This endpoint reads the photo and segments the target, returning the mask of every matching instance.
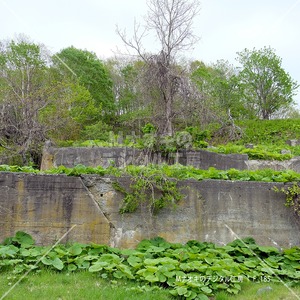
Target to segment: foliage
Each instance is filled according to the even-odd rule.
[[[178,164],[172,165],[160,164],[162,165],[135,166],[131,165],[121,169],[112,166],[106,169],[100,166],[96,167],[89,167],[82,165],[78,165],[73,168],[67,168],[62,166],[45,171],[40,171],[30,167],[11,166],[5,165],[0,165],[0,171],[11,172],[26,172],[38,174],[65,174],[69,176],[79,176],[82,174],[97,174],[103,176],[137,176],[142,175],[155,178],[157,175],[157,178],[163,177],[164,179],[171,178],[178,180],[185,180],[192,179],[199,180],[212,179],[223,180],[246,181],[278,182],[291,182],[300,181],[300,174],[291,170],[284,170],[278,171],[270,169],[256,170],[239,170],[235,169],[223,170],[218,170],[212,167],[206,170],[197,169],[191,166],[183,166]]]
[[[122,280],[134,281],[140,287],[155,287],[159,289],[167,289],[171,295],[182,299],[206,299],[225,289],[229,294],[239,294],[242,282],[253,281],[277,282],[282,281],[290,283],[295,283],[299,281],[300,275],[298,261],[300,257],[300,247],[295,247],[281,251],[273,247],[258,246],[252,238],[246,238],[242,240],[236,240],[224,246],[218,246],[212,243],[194,241],[190,241],[185,244],[179,244],[169,243],[162,238],[158,237],[151,240],[143,240],[133,249],[123,249],[114,248],[104,245],[75,243],[70,245],[56,245],[52,247],[43,247],[34,245],[31,236],[22,232],[18,232],[15,237],[8,238],[0,246],[0,272],[10,271],[14,274],[22,274],[27,271],[52,270],[59,272],[65,271],[74,272],[87,270],[92,273],[97,273],[104,279],[117,281]]]
[[[144,124],[146,125],[142,127],[142,132],[145,134],[153,134],[155,133],[157,129],[156,128],[153,124],[150,123],[146,123],[148,124]]]
[[[47,67],[48,59],[43,45],[37,45],[24,36],[19,36],[16,41],[12,40],[0,42],[0,145],[10,151],[16,152],[22,159],[22,163],[26,164],[33,163],[38,163],[38,158],[41,151],[41,144],[45,141],[47,129],[39,120],[39,112],[51,102],[51,91],[49,88],[49,77],[47,73]]]
[[[53,102],[41,110],[40,115],[40,121],[48,127],[48,135],[52,140],[79,139],[85,128],[96,122],[99,117],[99,108],[96,107],[89,91],[77,82],[72,82],[62,78],[61,81],[55,83],[57,89],[52,94]]]
[[[211,108],[215,115],[222,120],[227,115],[229,110],[233,118],[239,118],[246,113],[241,100],[240,91],[238,87],[237,70],[227,61],[220,60],[211,65],[206,65],[202,62],[194,61],[191,65],[191,79],[197,86],[200,92],[208,101],[206,102]]]
[[[103,63],[97,58],[96,54],[85,50],[81,50],[74,47],[69,47],[64,49],[53,57],[56,66],[64,76],[71,77],[75,77],[76,80],[89,91],[94,101],[96,107],[104,109],[105,114],[110,115],[114,112],[115,106],[113,98],[112,83],[108,71]]]
[[[295,213],[299,218],[300,216],[300,187],[298,183],[296,182],[294,182],[292,186],[290,186],[279,189],[276,187],[272,188],[277,192],[281,192],[285,194],[286,196],[286,201],[285,205],[288,207],[292,207]]]
[[[154,151],[161,151],[165,153],[175,152],[181,149],[198,149],[207,148],[207,150],[223,154],[247,154],[249,159],[268,160],[286,160],[296,156],[300,156],[300,146],[290,146],[285,142],[288,140],[295,140],[300,139],[300,119],[281,119],[277,120],[250,120],[238,121],[237,125],[243,133],[240,139],[234,142],[224,143],[229,137],[217,135],[221,128],[213,124],[205,129],[194,126],[187,126],[184,130],[176,132],[172,137],[159,137],[155,132],[155,127],[149,123],[142,127],[144,134],[140,137],[133,135],[129,135],[125,137],[121,134],[108,133],[104,133],[100,130],[98,140],[59,142],[60,146],[88,147],[89,146],[93,147],[97,146],[104,147],[123,146],[134,147]],[[289,150],[291,154],[281,154],[281,150]],[[253,144],[253,149],[245,147],[248,144]],[[208,147],[210,143],[214,147]]]
[[[221,145],[217,147],[210,148],[207,150],[214,152],[222,154],[247,154],[249,158],[249,159],[256,160],[275,160],[280,161],[287,160],[292,158],[292,154],[281,154],[281,150],[285,149],[286,150],[290,149],[292,148],[288,146],[280,147],[266,145],[266,146],[262,145],[258,146],[253,146],[253,148],[248,148],[244,146],[230,143],[229,143],[225,145]]]
[[[126,131],[137,130],[144,124],[148,122],[151,117],[149,103],[145,103],[142,95],[143,87],[143,83],[141,82],[141,78],[144,67],[144,62],[140,60],[129,60],[124,57],[116,59],[110,59],[106,62],[106,66],[109,71],[113,84],[113,91],[116,104],[116,114],[114,120],[114,127],[119,126],[123,131],[126,127]]]
[[[112,127],[110,126],[106,123],[102,121],[98,121],[97,123],[90,125],[85,126],[81,134],[82,138],[85,139],[92,140],[105,141],[109,140],[109,137]],[[78,140],[77,144],[79,142]]]
[[[116,190],[122,192],[124,195],[123,203],[119,213],[133,212],[140,206],[147,202],[149,210],[151,214],[156,213],[161,209],[168,206],[176,207],[176,205],[183,197],[177,186],[177,182],[174,178],[172,180],[164,175],[164,173],[152,168],[137,168],[133,166],[127,167],[127,171],[131,176],[131,182],[129,191],[122,187],[119,182],[115,181],[113,185]]]
[[[236,123],[243,129],[244,133],[243,137],[240,141],[241,144],[252,143],[258,145],[286,145],[286,141],[292,139],[300,139],[300,119],[277,119],[273,120],[254,120],[240,121]]]
[[[252,113],[254,117],[265,119],[270,119],[272,115],[278,111],[283,107],[289,107],[293,102],[293,97],[298,86],[298,85],[281,66],[282,60],[275,54],[274,50],[269,47],[264,47],[263,49],[257,50],[256,49],[250,50],[246,49],[238,54],[237,60],[241,63],[242,68],[239,74],[239,78],[245,101],[245,105],[250,113],[250,118]]]

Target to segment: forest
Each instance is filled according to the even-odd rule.
[[[183,53],[198,41],[198,37],[193,35],[192,26],[193,19],[199,12],[198,1],[150,1],[146,30],[156,33],[160,51],[151,54],[143,48],[142,40],[145,32],[139,33],[139,26],[135,25],[133,38],[128,38],[125,32],[118,28],[117,35],[130,51],[131,55],[122,53],[105,60],[100,60],[94,52],[70,46],[53,55],[42,43],[36,43],[26,36],[21,34],[12,39],[0,41],[0,155],[13,164],[40,166],[42,148],[46,140],[50,140],[54,144],[61,146],[87,141],[110,142],[113,136],[122,134],[126,138],[127,145],[137,144],[154,150],[175,151],[186,146],[188,140],[189,147],[199,148],[231,142],[246,141],[245,128],[259,120],[298,119],[299,113],[293,100],[299,86],[282,67],[282,60],[271,47],[245,49],[237,53],[237,66],[233,65],[223,59],[206,65],[201,59],[190,61]],[[143,137],[137,141],[136,136]]]

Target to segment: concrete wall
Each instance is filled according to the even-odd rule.
[[[231,155],[219,154],[203,150],[193,151],[183,150],[177,153],[168,154],[168,157],[164,157],[159,153],[154,153],[150,151],[123,147],[125,148],[83,147],[58,148],[50,147],[44,150],[43,155],[41,170],[46,170],[53,167],[57,167],[61,165],[68,167],[73,167],[79,164],[95,167],[100,166],[107,167],[111,165],[118,167],[123,167],[130,164],[139,165],[145,165],[149,163],[159,164],[164,163],[172,164],[176,163],[193,166],[200,169],[207,169],[214,166],[216,169],[225,170],[232,168],[243,170],[248,169],[253,170],[269,168],[276,170],[281,170],[290,169],[300,173],[300,157],[296,157],[290,160],[282,161],[273,161],[249,160],[247,154],[229,154]]]
[[[238,155],[240,154],[224,155],[202,150],[196,151],[186,151],[184,150],[177,153],[172,153],[165,157],[161,153],[157,153],[149,151],[123,147],[118,148],[116,147],[111,148],[101,147],[79,147],[57,148],[52,147],[44,149],[41,170],[45,170],[53,167],[57,167],[61,165],[68,167],[73,167],[79,164],[95,167],[100,166],[107,167],[112,165],[118,167],[123,167],[130,164],[139,165],[145,165],[149,163],[159,164],[162,163],[166,163],[170,164],[179,163],[183,165],[190,165],[197,168],[206,169],[210,167],[214,167],[218,169],[228,169],[232,168],[241,169],[247,169],[248,155]]]
[[[161,236],[172,242],[185,242],[192,239],[215,242],[220,244],[227,243],[238,237],[253,236],[261,245],[277,245],[283,247],[294,245],[300,245],[300,225],[290,208],[284,206],[284,195],[273,191],[274,183],[242,182],[236,182],[212,180],[202,181],[187,181],[179,182],[185,197],[176,209],[165,208],[156,215],[151,214],[146,204],[140,207],[137,212],[120,215],[119,210],[124,196],[113,189],[112,182],[117,181],[128,189],[130,178],[104,178],[94,175],[86,175],[81,178],[61,175],[37,175],[1,172],[0,177],[0,240],[6,237],[14,235],[16,231],[20,230],[28,232],[36,239],[39,244],[52,244],[59,239],[75,225],[63,241],[70,241],[102,243],[117,247],[134,247],[141,239]],[[276,186],[280,188],[284,185],[277,182]]]
[[[49,175],[36,175],[20,173],[10,173],[0,172],[0,240],[6,237],[14,235],[19,230],[31,233],[39,244],[52,244],[62,237],[73,225],[77,225],[66,237],[63,241],[97,241],[100,243],[109,243],[110,239],[110,227],[108,221],[98,206],[89,195],[89,193],[79,177],[69,177],[62,175],[55,176]]]

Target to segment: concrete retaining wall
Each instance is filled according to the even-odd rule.
[[[52,244],[62,237],[73,225],[77,225],[70,232],[63,241],[98,241],[102,243],[110,243],[110,227],[108,221],[99,208],[97,204],[90,196],[88,191],[79,177],[69,177],[62,175],[55,176],[49,175],[36,175],[20,173],[10,173],[0,172],[0,240],[6,237],[14,235],[19,230],[31,233],[39,244]]]
[[[124,148],[88,147],[79,147],[57,148],[52,147],[44,149],[41,170],[45,170],[53,167],[57,167],[62,165],[66,167],[73,167],[79,164],[93,167],[100,166],[106,167],[110,166],[123,167],[130,164],[137,165],[146,165],[150,163],[158,164],[165,163],[171,164],[178,163],[185,165],[190,165],[197,168],[206,169],[210,167],[214,167],[218,169],[228,169],[232,168],[241,169],[247,169],[248,155],[238,155],[240,154],[224,155],[202,150],[196,151],[181,151],[176,153],[172,153],[167,156],[162,156],[162,154],[149,151],[123,147]]]
[[[41,170],[45,170],[62,165],[68,167],[73,167],[79,164],[93,167],[100,166],[107,167],[112,165],[118,167],[123,167],[130,164],[137,165],[146,165],[150,163],[158,164],[163,163],[173,164],[178,163],[185,165],[193,166],[200,169],[208,169],[210,166],[220,170],[226,170],[232,168],[243,170],[248,169],[253,170],[271,168],[269,169],[280,170],[290,169],[300,173],[300,158],[296,157],[290,160],[282,161],[273,161],[249,160],[247,154],[233,154],[225,155],[203,150],[193,151],[182,150],[176,153],[172,153],[165,157],[160,153],[154,153],[150,151],[123,147],[125,148],[83,147],[58,148],[50,147],[44,149]]]
[[[64,175],[37,175],[1,172],[0,177],[0,240],[13,235],[19,230],[28,232],[36,239],[39,244],[52,244],[59,239],[72,228],[62,241],[70,241],[102,243],[117,247],[134,247],[141,239],[161,236],[172,242],[185,242],[192,239],[215,242],[220,244],[227,243],[238,237],[253,236],[261,245],[277,245],[281,247],[300,245],[300,225],[290,208],[284,206],[284,195],[273,191],[274,183],[242,182],[236,182],[212,180],[202,181],[185,181],[179,182],[185,197],[176,209],[165,208],[156,215],[151,214],[146,204],[140,207],[137,212],[120,215],[119,210],[124,195],[114,190],[112,182],[117,180],[121,185],[128,187],[130,183],[130,178],[104,178],[94,175],[86,175],[81,177],[68,177]],[[284,185],[278,182],[276,186],[280,188]]]

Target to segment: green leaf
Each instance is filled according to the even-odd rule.
[[[44,256],[41,260],[41,262],[45,265],[52,265],[52,259],[45,257]]]
[[[28,234],[22,231],[18,231],[15,235],[15,236],[14,240],[18,242],[23,246],[21,247],[27,247],[33,245],[35,242],[31,235]]]
[[[122,273],[120,270],[116,270],[118,271],[113,272],[113,276],[116,278],[120,279],[124,277],[123,271]]]
[[[159,280],[158,276],[151,274],[153,275],[147,275],[145,278],[146,281],[153,282],[159,282]]]
[[[136,256],[132,256],[134,255],[130,256],[127,258],[127,262],[133,267],[139,267],[141,265],[142,261],[142,259]]]
[[[75,244],[71,246],[68,250],[71,255],[76,256],[80,255],[82,253],[82,249],[81,245],[77,244]]]
[[[198,294],[197,297],[198,300],[209,300],[209,298],[204,294]]]
[[[74,264],[69,264],[67,268],[69,272],[70,271],[71,272],[77,270],[77,266]]]
[[[107,262],[103,262],[99,261],[93,264],[93,265],[89,267],[89,272],[97,272],[101,271],[101,270],[109,265],[109,263]]]
[[[176,289],[179,296],[184,295],[186,292],[187,294],[187,290],[188,291],[186,287],[177,287]]]
[[[55,258],[52,262],[53,267],[54,267],[59,270],[62,270],[64,268],[64,264],[61,260],[60,258]]]
[[[251,260],[247,260],[244,262],[244,266],[245,265],[250,268],[254,268],[259,264],[255,261]]]
[[[16,255],[19,250],[20,249],[12,245],[5,246],[1,246],[0,244],[0,256],[5,257],[14,257]]]
[[[209,295],[213,292],[212,291],[209,287],[205,286],[203,287],[201,287],[201,291],[202,291],[208,295]]]

